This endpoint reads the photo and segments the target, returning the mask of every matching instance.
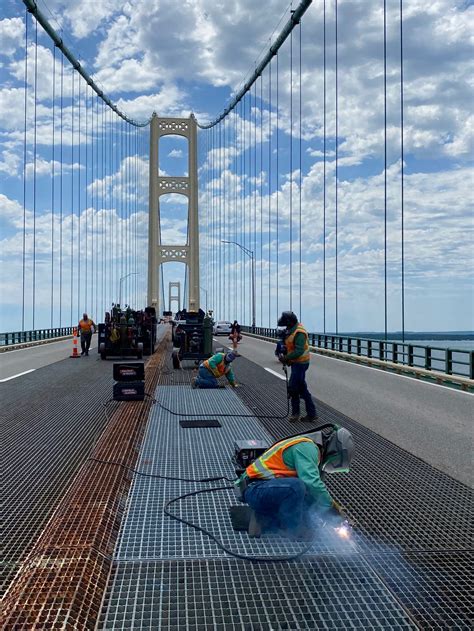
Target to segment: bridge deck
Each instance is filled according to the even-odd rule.
[[[469,628],[472,607],[469,596],[472,531],[472,494],[469,488],[320,401],[320,421],[337,421],[353,431],[358,451],[351,474],[329,477],[329,486],[356,524],[354,548],[342,548],[332,540],[319,540],[310,552],[295,562],[254,564],[225,555],[210,539],[162,515],[163,500],[194,489],[212,485],[163,481],[134,476],[112,563],[112,569],[100,618],[100,628],[223,629],[388,628],[447,628]],[[236,373],[243,386],[236,391],[195,391],[189,387],[192,370],[162,371],[156,392],[159,402],[181,413],[207,413],[220,421],[222,428],[187,429],[179,427],[179,419],[155,405],[151,411],[137,466],[138,470],[182,477],[198,477],[219,474],[233,476],[229,459],[234,438],[257,437],[282,438],[306,426],[258,416],[280,415],[287,408],[283,382],[243,356],[236,363]],[[95,361],[88,375],[79,369],[85,362],[57,364],[10,383],[11,407],[20,406],[22,414],[12,413],[12,449],[18,450],[16,462],[22,462],[21,445],[35,416],[31,403],[38,409],[43,422],[33,428],[27,466],[37,466],[35,477],[43,479],[39,489],[34,475],[9,488],[12,506],[24,495],[40,505],[47,492],[49,479],[54,487],[43,514],[16,511],[16,527],[9,532],[12,544],[23,539],[15,558],[21,556],[36,537],[65,489],[96,429],[71,417],[79,392],[73,397],[65,387],[52,389],[48,408],[40,395],[46,385],[60,379],[61,369],[71,380],[72,372],[79,371],[74,381],[97,393],[90,415],[99,414],[99,401],[108,399],[111,380],[110,365]],[[279,554],[296,551],[299,544],[274,536],[255,541],[230,529],[227,508],[236,501],[226,489],[175,504],[172,510],[211,530],[232,549],[240,553]],[[48,435],[54,468],[45,468],[46,449],[35,464],[34,452]],[[67,436],[81,448],[54,453],[54,435]],[[53,472],[66,471],[62,485],[55,485]],[[254,418],[222,417],[217,413],[252,414]],[[16,476],[14,458],[8,474]]]

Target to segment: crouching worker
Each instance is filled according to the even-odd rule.
[[[325,473],[345,472],[349,470],[353,453],[353,441],[351,433],[338,425],[326,424],[314,432],[285,439],[275,444],[249,466],[236,483],[237,491],[252,510],[248,530],[249,536],[260,536],[262,529],[283,530],[291,537],[305,540],[312,539],[311,514],[324,518],[329,513],[343,518],[342,508],[330,495],[324,483],[323,478]]]
[[[231,365],[232,361],[236,358],[236,354],[231,352],[224,353],[218,352],[210,358],[202,363],[199,368],[198,375],[193,381],[192,386],[195,388],[217,388],[225,386],[218,383],[218,379],[225,376],[232,387],[237,387],[234,374]]]

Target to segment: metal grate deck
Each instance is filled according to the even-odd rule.
[[[106,423],[102,402],[109,398],[113,381],[111,371],[104,371],[104,367],[92,356],[79,362],[71,362],[68,358],[16,380],[0,385],[2,404],[2,446],[5,454],[2,480],[3,508],[3,526],[2,530],[3,560],[0,578],[0,594],[6,589],[20,562],[31,548],[58,501],[89,452],[94,441],[103,429]]]
[[[228,631],[325,630],[416,629],[414,625],[372,570],[361,560],[323,558],[276,566],[265,563],[256,565],[230,559],[215,559],[191,561],[120,563],[115,567],[100,622],[100,629],[166,629],[172,631],[194,631],[201,630]]]

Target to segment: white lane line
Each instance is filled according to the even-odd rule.
[[[277,377],[283,380],[286,380],[286,378],[284,375],[280,374],[273,370],[269,368],[265,367],[264,369],[272,374]]]
[[[342,361],[344,365],[355,367],[353,368],[364,368],[370,370],[377,370],[378,373],[384,375],[407,379],[415,383],[449,390],[450,392],[473,396],[474,394],[468,391],[459,389],[452,387],[415,378],[417,377],[406,375],[401,375],[391,371],[386,371],[381,368],[377,368],[376,366],[368,366],[363,364],[359,364],[353,361],[345,360],[325,355],[312,351],[310,353],[323,359],[327,359],[341,363]],[[257,338],[252,338],[258,341],[273,345],[277,343],[266,340],[261,340]]]
[[[2,383],[13,379],[24,375],[35,371],[37,369],[30,369],[28,370],[15,375],[8,377],[4,379],[0,379],[0,383]]]

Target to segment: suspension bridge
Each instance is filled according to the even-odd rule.
[[[2,629],[249,629],[471,629],[472,505],[471,449],[474,376],[473,350],[462,346],[466,333],[451,333],[447,347],[424,341],[410,330],[417,321],[423,285],[414,271],[426,249],[412,241],[425,191],[415,168],[415,140],[427,131],[406,115],[415,108],[411,82],[407,88],[408,51],[419,27],[410,0],[375,0],[377,21],[368,25],[381,65],[376,72],[365,62],[363,71],[376,85],[366,115],[378,127],[372,137],[361,123],[360,137],[350,137],[348,113],[353,105],[346,78],[357,74],[351,19],[367,10],[342,0],[304,0],[290,5],[253,67],[216,116],[165,116],[151,110],[146,120],[130,117],[124,104],[116,105],[39,2],[24,0],[12,23],[22,26],[23,41],[13,66],[21,99],[8,149],[17,151],[15,192],[0,197],[7,231],[0,350],[6,473],[2,576]],[[274,353],[279,313],[292,310],[308,327],[312,366],[307,379],[321,422],[337,423],[352,431],[357,449],[351,473],[332,476],[326,483],[354,526],[351,541],[320,535],[311,546],[273,534],[255,540],[232,528],[228,509],[237,502],[227,482],[235,477],[232,456],[235,441],[253,439],[271,443],[311,428],[288,420],[285,379]],[[240,389],[198,390],[191,388],[196,363],[183,357],[179,371],[170,360],[177,344],[176,326],[166,322],[175,310],[192,327],[200,310],[218,321],[240,321],[244,333],[235,370]],[[122,353],[145,353],[144,397],[133,402],[112,399],[117,361],[110,361],[109,320],[116,312]],[[70,360],[73,333],[84,311],[98,324],[89,356]],[[181,172],[172,173],[164,160],[174,139],[176,156],[184,156]],[[349,143],[373,143],[358,163],[348,151]],[[465,293],[463,264],[445,262]],[[355,241],[358,214],[364,215],[363,241]],[[144,331],[140,347],[129,337],[140,325]],[[436,188],[442,205],[445,179]],[[228,344],[214,336],[212,349]],[[455,215],[456,230],[465,231],[460,217]]]

